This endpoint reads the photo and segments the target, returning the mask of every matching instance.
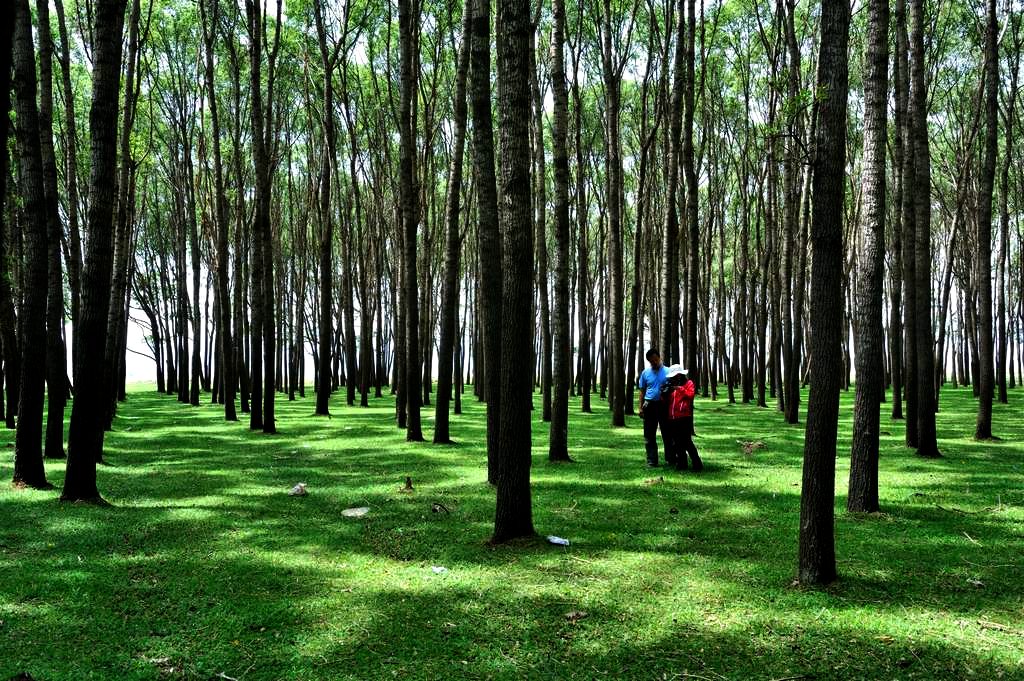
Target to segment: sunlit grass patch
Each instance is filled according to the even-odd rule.
[[[572,406],[569,441],[576,464],[548,464],[547,427],[534,412],[533,513],[538,532],[569,538],[566,549],[538,541],[499,547],[486,544],[493,521],[493,490],[485,483],[484,407],[467,394],[464,414],[452,418],[453,447],[406,443],[394,425],[392,399],[375,400],[373,409],[349,408],[335,395],[330,419],[312,416],[313,400],[278,401],[278,435],[268,437],[224,421],[217,406],[187,407],[142,385],[132,391],[107,439],[107,463],[98,473],[111,509],[58,504],[55,492],[0,489],[0,679],[26,671],[38,679],[136,679],[232,677],[242,679],[495,678],[923,678],[1024,678],[1024,429],[1015,391],[1010,406],[996,405],[994,426],[1002,441],[981,444],[972,440],[974,402],[968,391],[945,390],[938,421],[943,460],[924,461],[902,446],[903,428],[882,405],[881,514],[849,516],[845,512],[852,395],[844,394],[838,448],[836,537],[841,580],[824,591],[793,587],[803,426],[786,426],[776,410],[698,400],[696,441],[708,466],[703,474],[645,469],[639,421],[613,431],[603,402],[587,415]],[[46,462],[49,479],[60,486],[63,463]],[[298,481],[308,484],[308,497],[286,494]],[[342,510],[369,506],[364,517],[344,517]],[[0,475],[12,475],[9,455],[0,465]],[[433,413],[425,407],[424,424],[429,436]],[[745,454],[743,442],[764,443]],[[5,430],[0,446],[14,440]]]

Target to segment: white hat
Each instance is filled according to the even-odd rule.
[[[683,368],[681,364],[674,364],[668,368],[666,375],[668,379],[681,374],[688,374],[687,370]]]

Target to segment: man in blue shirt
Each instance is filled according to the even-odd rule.
[[[670,464],[675,463],[671,460],[672,452],[666,437],[667,427],[667,410],[661,394],[661,389],[667,381],[667,373],[658,350],[652,347],[645,355],[651,367],[644,369],[637,384],[641,392],[640,414],[644,422],[644,434],[648,467],[658,467],[658,454],[657,435],[660,427],[666,457],[666,463]]]

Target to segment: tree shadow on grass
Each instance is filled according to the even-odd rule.
[[[207,678],[219,673],[250,678],[374,678],[404,670],[412,677],[649,678],[681,672],[735,678],[813,674],[818,678],[899,677],[943,678],[1013,676],[1006,659],[1022,659],[1018,634],[984,628],[980,620],[1012,625],[1022,611],[1022,544],[1020,451],[1010,447],[1004,460],[965,444],[957,458],[921,463],[892,439],[883,453],[883,516],[859,517],[843,513],[845,456],[840,452],[836,525],[841,582],[823,591],[790,588],[795,560],[801,428],[782,426],[775,411],[728,405],[706,416],[698,443],[713,469],[700,476],[644,470],[639,428],[608,429],[606,413],[571,417],[570,439],[581,462],[571,466],[544,466],[546,428],[534,422],[534,513],[538,530],[571,538],[568,550],[537,543],[513,547],[485,546],[493,518],[493,491],[484,481],[482,406],[474,403],[452,423],[458,449],[406,444],[391,423],[390,399],[369,411],[336,406],[333,420],[310,418],[312,401],[278,404],[282,437],[250,433],[244,423],[225,425],[218,407],[186,408],[163,396],[133,394],[107,441],[112,468],[101,470],[101,488],[117,504],[112,510],[56,504],[52,492],[0,492],[0,614],[7,637],[0,645],[0,678],[28,668],[40,679],[73,678],[78,667],[100,678],[157,678],[164,657],[185,676]],[[767,450],[745,458],[734,440],[746,431],[769,433]],[[358,504],[372,507],[365,519],[344,519],[340,510]],[[290,498],[285,491],[299,480],[310,484],[310,497]],[[574,624],[564,618],[573,608],[589,614]],[[59,483],[63,466],[49,463],[50,480]],[[399,492],[406,475],[413,477],[414,492]],[[432,513],[433,501],[441,500],[450,513]],[[435,576],[432,565],[445,565],[450,572]]]

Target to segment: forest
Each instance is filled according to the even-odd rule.
[[[689,679],[1024,678],[1024,176],[1020,82],[1024,8],[1015,0],[331,0],[9,0],[0,11],[0,433],[11,454],[0,458],[0,593],[0,678],[684,678]],[[675,422],[673,383],[657,393],[649,377],[680,375],[690,388],[691,411]],[[685,474],[684,440],[705,458]]]

